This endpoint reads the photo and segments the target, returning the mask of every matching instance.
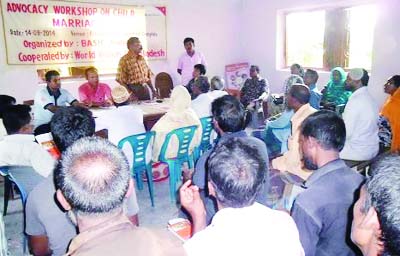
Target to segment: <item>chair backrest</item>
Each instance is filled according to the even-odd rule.
[[[0,166],[0,175],[1,175],[8,179],[17,186],[20,191],[23,202],[24,204],[28,194],[33,188],[45,179],[45,178],[37,173],[32,167],[28,166]]]
[[[201,146],[204,147],[205,150],[210,148],[211,146],[210,139],[213,128],[212,118],[211,116],[209,117],[204,117],[200,119],[200,120],[202,127],[202,133]]]
[[[160,98],[169,98],[170,96],[170,94],[173,88],[173,82],[171,77],[168,73],[164,72],[160,72],[155,78],[155,86],[157,91],[158,91]]]
[[[145,166],[147,164],[146,153],[149,144],[150,144],[151,140],[155,135],[155,131],[149,131],[149,132],[133,135],[124,138],[120,140],[118,144],[118,148],[122,149],[125,143],[127,142],[130,144],[133,151],[133,167],[141,166]]]
[[[160,160],[163,161],[167,160],[166,156],[166,152],[169,144],[172,137],[175,136],[177,137],[179,143],[176,158],[185,158],[189,156],[190,152],[189,153],[190,145],[197,127],[196,125],[192,125],[194,126],[189,126],[175,129],[170,132],[166,135],[165,140],[162,146],[160,156]]]

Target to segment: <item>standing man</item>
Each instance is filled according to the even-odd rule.
[[[54,113],[61,107],[69,105],[76,106],[82,106],[67,90],[61,88],[61,84],[60,75],[58,71],[54,70],[49,70],[45,75],[47,86],[37,91],[35,96],[34,103],[35,107],[34,114],[34,118],[35,134],[38,134],[50,132],[50,127],[49,123]],[[39,125],[41,127],[38,129]]]
[[[343,120],[334,112],[325,110],[317,112],[311,115],[304,120],[301,126],[300,144],[303,155],[303,162],[306,168],[313,173],[305,183],[306,190],[299,194],[294,203],[292,210],[292,216],[296,223],[300,234],[300,239],[306,256],[338,255],[345,256],[351,256],[357,254],[352,250],[356,247],[349,242],[350,234],[348,227],[351,222],[348,214],[354,202],[354,196],[355,192],[363,181],[363,177],[359,174],[347,166],[344,161],[339,158],[339,152],[343,148],[346,137],[346,129]]]
[[[369,93],[367,88],[369,77],[367,70],[356,68],[351,70],[348,74],[345,86],[345,89],[353,92],[347,103],[342,116],[346,126],[346,140],[344,148],[340,153],[341,159],[360,161],[369,160],[376,156],[379,150],[378,123],[379,113],[379,109],[373,98]]]
[[[79,87],[79,93],[80,101],[89,107],[110,106],[113,104],[111,97],[111,90],[108,85],[103,83],[99,83],[99,78],[97,69],[93,67],[85,69],[85,75],[87,82],[83,84]]]
[[[198,52],[194,50],[195,43],[193,38],[188,37],[184,39],[184,45],[186,52],[180,56],[178,63],[177,72],[181,75],[182,79],[182,85],[186,86],[192,78],[193,68],[196,64],[202,64],[206,67],[206,61],[202,53]]]
[[[151,83],[151,77],[153,74],[147,64],[144,58],[141,54],[143,48],[139,38],[135,37],[130,37],[127,42],[128,53],[123,56],[120,60],[119,63],[116,77],[116,81],[120,84],[124,86],[133,93],[135,97],[139,100],[150,100],[150,89],[152,94],[156,96],[156,92],[153,87]]]

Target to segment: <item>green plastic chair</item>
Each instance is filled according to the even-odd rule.
[[[197,161],[201,155],[202,154],[206,151],[210,149],[212,146],[210,140],[213,129],[212,117],[210,116],[208,117],[204,117],[200,119],[200,120],[202,127],[202,138],[199,147],[196,147],[195,152],[195,161]]]
[[[171,202],[176,202],[176,184],[179,180],[182,174],[181,167],[183,163],[187,162],[190,168],[194,168],[194,163],[193,154],[190,154],[190,144],[192,140],[197,127],[198,126],[194,125],[180,128],[173,130],[166,135],[165,140],[162,146],[159,157],[159,161],[163,162],[168,164],[170,178],[169,176],[170,196]],[[179,143],[177,152],[177,156],[174,158],[167,158],[166,156],[170,141],[173,136],[177,137]]]
[[[149,132],[133,135],[124,138],[120,140],[118,144],[118,148],[122,149],[125,143],[127,142],[130,144],[133,151],[133,163],[131,171],[132,175],[135,179],[139,190],[143,190],[142,172],[146,172],[148,183],[149,192],[151,201],[151,204],[154,208],[154,189],[152,171],[152,162],[150,159],[149,163],[146,158],[146,152],[151,140],[155,135],[155,131],[149,131]]]

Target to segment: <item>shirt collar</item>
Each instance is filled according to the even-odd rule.
[[[352,93],[352,95],[353,97],[359,95],[359,94],[363,94],[367,92],[367,87],[365,86],[363,86],[361,87]]]
[[[226,140],[233,137],[246,137],[247,135],[247,133],[243,130],[236,132],[229,132],[225,133],[221,136],[221,140]]]
[[[310,84],[309,87],[310,90],[314,90],[316,88],[316,84]]]
[[[245,216],[249,216],[249,212],[255,211],[260,205],[260,204],[256,202],[249,206],[238,208],[231,208],[233,207],[224,208],[220,209],[215,215],[212,220],[211,225],[214,225],[224,223],[228,223],[226,224],[232,223],[236,223],[238,219],[244,218],[242,217]]]
[[[61,93],[60,90],[61,89],[57,89],[56,91],[51,90],[49,86],[46,86],[48,92],[50,96],[59,97]]]
[[[13,135],[8,135],[4,136],[3,141],[22,141],[26,142],[30,141],[31,142],[35,141],[34,135],[30,134],[11,134]]]
[[[294,114],[291,119],[292,121],[297,119],[299,118],[303,118],[304,114],[309,112],[309,108],[311,108],[310,104],[308,103],[306,104],[305,104],[297,110]]]
[[[305,183],[305,187],[309,187],[313,185],[312,184],[316,183],[318,180],[327,174],[340,168],[348,167],[342,159],[336,159],[326,164],[313,172],[310,177],[309,177]]]
[[[116,216],[112,219],[105,222],[92,227],[84,231],[79,233],[71,242],[67,255],[74,255],[79,248],[83,245],[92,240],[102,236],[107,233],[115,227],[122,225],[130,225],[134,227],[133,225],[125,215],[121,212],[120,214]]]

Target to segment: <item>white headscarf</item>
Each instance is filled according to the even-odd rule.
[[[187,90],[184,86],[178,85],[173,90],[171,94],[171,107],[169,111],[153,126],[152,130],[156,132],[156,134],[153,146],[153,161],[158,161],[159,155],[167,133],[175,129],[193,125],[197,125],[198,127],[195,133],[190,146],[190,151],[193,151],[194,147],[199,145],[201,141],[202,131],[201,125],[200,121],[198,117],[191,107],[191,99],[190,95]],[[169,158],[175,157],[177,152],[178,144],[178,140],[173,137],[170,142],[170,145],[168,149],[167,156]]]

